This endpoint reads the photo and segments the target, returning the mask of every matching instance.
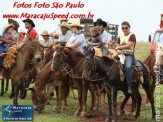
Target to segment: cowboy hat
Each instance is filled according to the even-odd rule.
[[[41,34],[39,35],[46,36],[50,36],[47,30],[43,30]]]
[[[13,23],[13,24],[17,29],[19,27],[19,23],[15,20],[11,19],[8,19],[8,22],[9,24]]]
[[[60,18],[60,21],[68,21],[68,19],[64,18]]]
[[[82,26],[81,26],[79,21],[77,20],[73,20],[71,24],[70,25],[71,28],[73,26],[82,28]]]
[[[101,19],[97,19],[96,22],[94,22],[95,27],[97,24],[102,24],[104,28],[105,27],[107,26],[107,23]]]
[[[27,22],[33,26],[31,27],[35,27],[35,26],[34,22],[30,19],[27,19],[23,20],[24,23]]]
[[[58,24],[58,26],[67,28],[68,30],[69,28],[69,24],[65,22],[60,23],[62,24]]]
[[[13,28],[15,26],[13,24],[10,24],[6,25],[3,31],[3,33],[7,33],[7,29],[11,27]]]

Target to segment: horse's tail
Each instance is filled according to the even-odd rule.
[[[144,63],[139,60],[137,61],[141,64],[142,68],[142,72],[145,73],[149,73],[149,71],[145,65]]]

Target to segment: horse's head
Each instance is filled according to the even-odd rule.
[[[35,87],[31,88],[26,88],[26,90],[30,90],[31,92],[32,103],[33,103],[35,111],[40,111],[44,110],[45,104],[46,106],[46,101],[47,101],[46,97],[43,93],[43,92],[40,91],[40,92],[35,89]]]
[[[54,51],[53,56],[51,68],[53,70],[62,70],[60,69],[66,67],[64,66],[66,63],[66,57],[67,57],[65,53],[64,52],[64,47],[62,46],[56,46]]]
[[[47,64],[53,57],[54,50],[52,48],[53,45],[49,45],[51,46],[47,46],[44,48],[43,57],[43,64]]]
[[[43,46],[37,41],[31,41],[30,44],[31,51],[33,55],[33,59],[34,58],[36,62],[40,62],[42,60]]]
[[[84,80],[86,80],[91,81],[91,77],[95,74],[96,66],[94,56],[95,52],[93,49],[92,54],[88,55],[85,59],[84,63],[84,67],[82,76]]]

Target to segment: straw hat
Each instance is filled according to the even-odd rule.
[[[68,21],[68,19],[64,18],[60,18],[60,21]]]
[[[46,36],[50,36],[47,30],[43,30],[42,33],[42,34],[39,35]]]
[[[67,28],[68,30],[69,28],[69,24],[65,22],[60,23],[62,24],[58,24],[58,26]]]
[[[15,20],[11,19],[8,19],[8,22],[9,24],[13,23],[13,24],[17,29],[19,27],[19,23]]]
[[[79,21],[77,20],[73,20],[71,24],[70,23],[70,27],[74,26],[77,27],[81,27],[82,29],[82,26],[81,26]]]
[[[3,31],[3,33],[7,33],[7,29],[14,26],[12,25],[14,24],[9,24],[7,25],[6,25]]]

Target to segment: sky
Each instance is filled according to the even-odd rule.
[[[102,18],[103,20],[113,24],[117,24],[120,25],[119,28],[119,35],[122,35],[121,24],[123,21],[127,21],[130,23],[131,27],[131,32],[136,34],[137,41],[148,41],[148,38],[149,34],[153,34],[159,27],[161,18],[160,14],[163,14],[163,0],[0,0],[0,26],[4,24],[7,24],[7,19],[3,19],[3,14],[20,14],[23,12],[27,12],[32,14],[36,14],[51,13],[53,12],[57,14],[61,14],[69,12],[74,14],[78,13],[79,14],[87,14],[90,12],[95,15],[94,16],[94,20],[95,22],[98,18]],[[25,1],[25,4],[31,4],[34,6],[35,2],[43,3],[45,2],[48,4],[52,5],[53,2],[58,2],[61,4],[67,5],[65,4],[68,2],[76,4],[80,2],[85,5],[84,6],[83,8],[72,8],[74,9],[62,7],[64,8],[33,8],[35,7],[27,8],[16,8],[18,7],[13,8],[14,2],[19,2],[17,3],[21,4]],[[51,20],[53,19],[48,19],[44,20],[40,19],[33,19],[34,22],[36,26],[36,30],[40,35],[42,31],[43,30],[47,30],[50,32],[54,31],[59,23],[59,19]],[[26,32],[27,31],[24,26],[24,23],[21,21],[25,19],[26,18],[21,18],[17,19],[14,19],[19,22],[20,26],[19,30],[21,29],[25,31]],[[68,20],[71,22],[73,19]]]

